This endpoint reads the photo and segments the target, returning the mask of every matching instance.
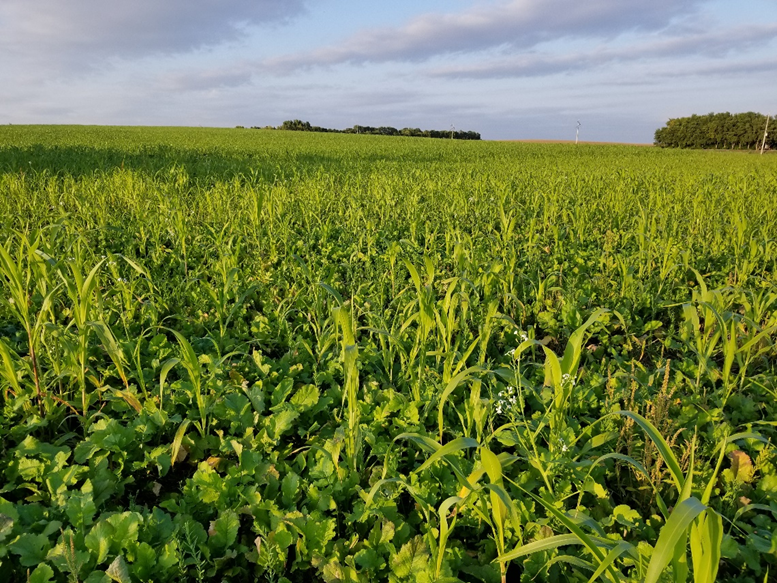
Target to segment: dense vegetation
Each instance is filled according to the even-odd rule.
[[[453,129],[447,130],[422,130],[418,128],[405,128],[399,129],[388,126],[377,127],[356,125],[351,128],[340,130],[311,125],[310,122],[298,120],[285,120],[280,127],[268,127],[260,129],[274,129],[290,131],[300,131],[324,133],[337,133],[394,136],[466,140],[481,140],[479,132],[469,131],[462,131]]]
[[[604,146],[531,145],[232,130],[0,127],[0,476],[0,581],[34,581],[392,581],[680,581],[761,581],[777,568],[777,472],[774,445],[777,384],[777,160],[770,156]]]
[[[767,120],[765,115],[749,112],[740,114],[720,113],[712,113],[705,115],[693,115],[689,117],[670,119],[666,125],[655,132],[654,143],[660,147],[710,149],[761,149]],[[770,120],[774,123],[771,134],[767,136],[765,146],[771,149],[777,148],[777,122]]]

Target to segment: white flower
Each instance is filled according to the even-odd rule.
[[[519,403],[518,397],[519,397],[518,388],[511,386],[507,386],[506,390],[500,391],[497,396],[494,406],[495,413],[498,415],[510,413],[517,410]]]

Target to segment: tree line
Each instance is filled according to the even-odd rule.
[[[292,131],[300,131],[334,133],[379,135],[392,136],[418,137],[465,140],[481,140],[479,132],[470,131],[446,130],[422,130],[418,128],[405,128],[399,129],[388,126],[375,127],[358,125],[341,130],[311,125],[308,121],[296,120],[285,120],[281,125],[276,127],[268,126],[261,128],[255,126],[251,129],[270,129]]]
[[[661,147],[694,148],[760,149],[766,124],[766,115],[752,112],[733,114],[727,112],[670,119],[664,127],[655,131],[654,144]],[[777,120],[770,119],[769,135],[766,140],[766,146],[772,149],[777,148]]]

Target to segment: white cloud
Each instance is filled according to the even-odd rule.
[[[441,67],[430,70],[429,75],[436,77],[467,78],[500,78],[544,76],[595,68],[619,62],[638,61],[669,58],[676,63],[683,58],[692,56],[710,59],[719,59],[760,46],[764,46],[777,38],[777,24],[764,25],[743,25],[735,27],[675,36],[664,34],[617,47],[601,46],[582,51],[569,52],[561,54],[556,53],[526,52],[503,57],[482,59],[476,63]],[[714,67],[705,67],[704,71],[715,71]],[[727,66],[725,73],[731,72],[731,68]]]
[[[438,55],[479,51],[496,47],[523,49],[535,46],[540,43],[565,38],[613,38],[625,32],[637,30],[655,30],[667,27],[675,16],[690,13],[700,0],[589,0],[513,0],[489,4],[479,3],[468,10],[457,13],[430,13],[421,15],[411,20],[403,26],[367,29],[357,33],[338,44],[303,53],[265,60],[265,66],[281,71],[316,65],[397,61],[421,61]]]
[[[3,0],[0,4],[0,47],[6,59],[39,57],[47,60],[91,64],[109,57],[132,58],[151,54],[183,52],[240,38],[247,26],[284,19],[299,13],[304,9],[303,0],[128,0],[116,2],[107,0]]]

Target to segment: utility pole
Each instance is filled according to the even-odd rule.
[[[451,126],[451,139],[454,139],[455,127],[452,123]]]
[[[766,117],[766,124],[763,137],[761,149],[761,155],[763,155],[765,147],[765,144],[768,133],[768,128],[770,116],[768,114]]]
[[[577,123],[576,132],[575,144],[578,145],[579,137],[579,129],[581,125],[580,121],[578,119]]]

